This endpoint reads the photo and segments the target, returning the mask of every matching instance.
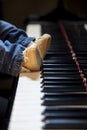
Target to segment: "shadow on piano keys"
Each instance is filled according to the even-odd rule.
[[[17,85],[18,81],[18,77],[11,76],[7,74],[4,74],[0,73],[0,130],[6,130],[8,126],[9,121],[11,112],[14,99]]]

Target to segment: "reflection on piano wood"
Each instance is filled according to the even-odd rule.
[[[48,33],[52,35],[52,43],[43,62],[43,65],[41,71],[41,79],[40,76],[40,72],[30,73],[24,73],[20,75],[19,82],[16,95],[12,113],[9,126],[9,130],[20,130],[18,129],[25,130],[23,129],[30,130],[43,130],[41,129],[48,130],[55,130],[53,129],[60,130],[65,130],[70,129],[75,130],[80,130],[87,129],[87,94],[86,90],[87,64],[87,32],[84,27],[84,24],[79,22],[75,23],[76,22],[70,22],[72,23],[65,22],[61,24],[57,24],[44,22],[40,23],[41,27],[41,34],[46,33]]]

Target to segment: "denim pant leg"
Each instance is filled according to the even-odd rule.
[[[28,37],[24,30],[20,29],[19,29],[13,25],[4,21],[0,21],[0,39],[1,37],[0,44],[0,72],[8,74],[15,76],[17,76],[19,74],[23,60],[23,53],[24,49],[28,46],[28,44],[32,41],[36,39],[33,37]]]
[[[0,72],[8,74],[15,76],[17,76],[19,74],[23,60],[23,50],[25,49],[22,45],[18,44],[18,45],[14,43],[15,44],[11,44],[9,41],[5,41],[3,44],[3,41],[0,40]]]
[[[30,43],[30,42],[35,40],[35,38],[33,37],[28,37],[28,36],[24,30],[16,27],[16,26],[12,24],[2,20],[0,20],[0,39],[4,41],[7,40],[12,43],[18,43],[19,45],[19,43],[26,47],[27,46],[27,42]]]

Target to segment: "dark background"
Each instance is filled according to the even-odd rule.
[[[0,0],[0,19],[6,20],[7,21],[13,24],[14,24],[19,27],[24,28],[24,23],[25,19],[31,15],[31,14],[38,15],[43,15],[47,14],[52,11],[56,8],[61,8],[61,7],[59,3],[59,0]],[[87,0],[60,0],[63,5],[65,10],[63,10],[64,11],[66,10],[72,14],[76,15],[74,16],[82,17],[80,18],[86,17],[87,11]],[[64,15],[64,13],[62,13],[62,10],[63,9],[61,9],[60,14],[60,15]],[[59,17],[59,13],[58,16],[56,13],[56,17]],[[70,16],[71,15],[67,16],[70,17]],[[71,16],[72,18],[72,15]]]

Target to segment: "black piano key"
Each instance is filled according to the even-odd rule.
[[[69,52],[71,51],[69,50],[67,46],[66,48],[60,47],[60,49],[57,45],[56,47],[54,44],[52,48],[56,51]],[[50,48],[51,50],[51,47]]]
[[[46,72],[50,72],[50,71],[55,73],[56,72],[60,72],[58,71],[64,72],[62,71],[67,72],[65,71],[69,72],[73,72],[77,71],[77,68],[63,68],[61,67],[57,68],[59,67],[55,68],[56,67],[52,68],[44,67],[42,65],[42,69],[41,67],[42,71]]]
[[[49,50],[51,49],[51,50],[55,49],[53,50],[58,50],[59,51],[64,50],[61,52],[69,52],[69,48],[68,48],[64,39],[63,40],[57,39],[56,41],[52,41],[52,45],[51,43]],[[60,44],[61,44],[61,45],[60,46]]]
[[[60,67],[57,65],[58,66],[54,65],[53,67],[49,67],[48,65],[47,65],[43,67],[42,65],[42,70],[45,71],[55,71],[53,72],[58,71],[77,71],[77,68],[69,67],[70,68],[66,67],[67,68],[60,66]],[[55,68],[55,66],[56,66],[56,67]]]
[[[72,75],[67,73],[60,74],[56,73],[52,73],[48,74],[50,73],[46,74],[48,73],[43,73],[43,76],[40,77],[47,80],[52,80],[50,79],[55,80],[59,79],[58,80],[60,79],[64,79],[69,80],[69,79],[72,80],[81,80],[81,79],[80,75],[73,73]]]
[[[64,64],[60,63],[50,64],[49,63],[47,64],[43,63],[43,66],[49,68],[55,68],[59,67],[64,68],[72,68],[76,69],[76,68],[75,64]]]
[[[60,57],[65,56],[70,57],[70,51],[66,52],[68,51],[62,51],[58,50],[60,51],[56,51],[53,49],[49,49],[46,54],[46,55],[51,56],[53,57],[54,56],[56,57],[59,56],[57,57],[62,56]]]
[[[60,51],[57,50],[58,53],[59,52],[63,52],[63,54],[55,53],[51,53],[53,54],[46,53],[46,58],[45,56],[44,61],[49,58],[51,59],[49,60],[53,59],[57,59],[58,61],[59,58],[63,60],[64,59],[68,60],[68,58],[71,62],[72,58],[71,54],[66,54],[65,55],[63,51],[60,50]],[[70,51],[68,52],[70,53]],[[65,50],[65,52],[66,52],[66,51]],[[56,50],[55,50],[55,51],[56,51]]]
[[[42,98],[43,102],[42,105],[49,106],[65,105],[83,105],[81,106],[87,105],[87,94],[85,93],[72,93],[74,94],[70,93],[72,94],[68,93],[45,93],[43,97]]]
[[[76,118],[78,119],[74,118],[69,118],[65,117],[67,118],[54,119],[50,119],[45,121],[44,123],[45,125],[44,124],[43,129],[80,129],[78,130],[83,129],[81,130],[86,129],[87,129],[87,119],[81,118],[83,119]]]
[[[43,83],[41,92],[83,92],[87,90],[85,89],[83,84],[77,85],[79,84],[75,85],[70,84],[72,85],[67,84],[66,86],[66,84],[60,85],[44,85]]]
[[[78,85],[83,84],[82,80],[73,80],[73,82],[72,82],[69,80],[65,80],[61,81],[63,80],[59,80],[53,81],[55,80],[49,80],[51,81],[45,80],[43,79],[41,83],[43,83],[47,85],[61,85],[65,84],[68,85],[66,84],[71,85],[71,84]]]
[[[87,63],[87,59],[85,58],[84,60],[84,56],[82,59],[78,59],[78,61],[81,67],[81,64],[86,64]]]
[[[75,64],[73,63],[69,64],[65,63],[66,64],[58,63],[54,63],[56,64],[50,63],[47,64],[43,62],[43,66],[46,68],[69,68],[73,69],[71,68],[77,69]]]
[[[70,57],[72,56],[70,50],[69,49],[61,48],[51,49],[50,47],[46,53],[46,57],[51,57],[49,56],[54,57],[54,56],[57,57],[62,57],[60,58],[65,57],[67,57],[65,58]]]
[[[78,107],[80,108],[76,107],[78,108],[72,107],[68,108],[70,107],[45,107],[47,108],[43,111],[42,115],[44,115],[43,121],[47,120],[48,119],[53,119],[66,118],[66,117],[69,118],[79,118],[79,119],[83,118],[87,119],[87,108],[82,107],[84,108]]]
[[[75,47],[73,47],[75,52],[80,51],[87,51],[87,44],[86,46],[82,45]]]
[[[85,58],[83,57],[87,57],[87,51],[78,51],[77,50],[76,55],[78,58],[79,56]],[[82,42],[82,44],[83,44],[83,43]]]
[[[47,71],[49,72],[45,71],[41,71],[41,74],[44,74],[40,76],[44,77],[45,76],[46,76],[50,77],[48,76],[63,76],[67,75],[65,76],[69,75],[72,76],[70,75],[75,76],[73,75],[79,76],[79,72],[77,71],[67,71],[69,72],[65,71],[56,71],[55,73],[52,71]]]
[[[61,58],[61,57],[57,57],[56,59],[55,57],[51,57],[44,60],[43,63],[44,66],[45,64],[58,64],[58,63],[60,64],[61,63],[61,64],[75,64],[74,61],[71,58],[68,58],[68,59],[64,57]],[[67,59],[67,60],[66,59]]]
[[[81,77],[77,75],[70,75],[58,76],[50,76],[52,75],[43,77],[43,80],[48,81],[52,80],[50,81],[56,81],[60,80],[63,81],[65,80],[68,81],[66,80],[70,81],[68,80],[73,81],[77,81],[75,80],[80,81],[81,79]]]
[[[48,74],[51,73],[55,73],[56,74],[57,73],[66,75],[64,74],[68,73],[66,74],[70,74],[74,75],[75,73],[78,74],[79,74],[78,70],[77,69],[73,69],[71,70],[67,69],[63,70],[65,69],[61,70],[60,70],[56,68],[49,68],[51,69],[45,68],[45,70],[43,65],[41,73],[43,77],[43,74],[48,73]]]
[[[86,69],[87,67],[86,61],[85,64],[82,64],[80,65],[82,69]]]

